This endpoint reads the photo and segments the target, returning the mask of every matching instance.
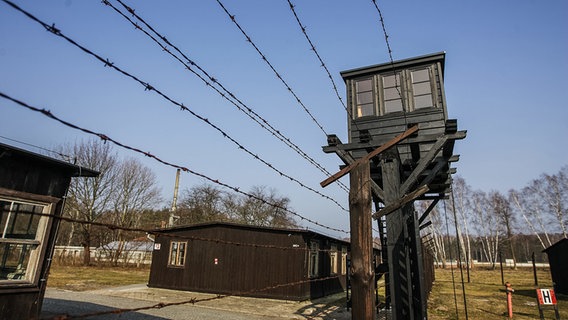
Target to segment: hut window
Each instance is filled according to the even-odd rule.
[[[347,250],[344,246],[342,249],[341,266],[342,264],[341,270],[341,274],[344,275],[347,273]]]
[[[309,276],[311,277],[315,277],[319,275],[319,245],[317,242],[313,241],[311,243],[310,241],[309,260]]]
[[[169,265],[172,266],[178,267],[182,267],[184,266],[187,247],[187,242],[183,242],[173,241],[170,244]]]
[[[403,107],[402,94],[403,90],[402,88],[401,77],[399,73],[391,75],[382,75],[382,88],[384,108],[384,114],[389,113],[403,111]]]
[[[355,80],[355,114],[357,118],[368,116],[372,116],[376,114],[375,109],[374,97],[373,88],[373,83],[372,78],[367,78],[365,79]]]
[[[414,109],[426,108],[434,106],[433,101],[432,88],[430,72],[430,68],[428,68],[411,71],[412,86],[413,96]]]
[[[41,246],[45,233],[47,218],[36,214],[47,213],[50,206],[42,204],[35,204],[0,198],[0,282],[10,281],[11,282],[17,281],[34,282],[38,266]]]
[[[336,245],[332,245],[329,253],[330,259],[330,270],[331,274],[337,274],[338,272],[338,256],[337,247]]]

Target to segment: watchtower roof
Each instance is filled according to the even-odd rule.
[[[442,76],[444,73],[445,51],[411,58],[384,63],[361,67],[340,72],[340,74],[344,80],[356,77],[358,77],[385,72],[392,71],[393,69],[397,70],[409,68],[416,66],[430,63],[441,62],[442,70]]]

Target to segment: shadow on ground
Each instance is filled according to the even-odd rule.
[[[116,308],[114,308],[94,303],[70,300],[47,298],[45,298],[43,304],[40,316],[41,319],[65,319],[66,317],[83,316],[92,314],[94,315],[88,319],[125,319],[125,314],[116,313]],[[167,319],[165,318],[134,312],[129,312],[126,318],[136,320],[154,320]],[[61,310],[66,310],[65,314],[61,314]]]
[[[329,299],[325,300],[325,299],[318,299],[313,301],[309,304],[303,306],[297,310],[294,314],[298,315],[306,319],[332,319],[336,320],[345,319],[351,319],[351,312],[347,310],[346,305],[346,299],[342,298],[330,301]]]

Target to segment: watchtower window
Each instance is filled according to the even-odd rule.
[[[391,75],[384,75],[380,78],[382,78],[383,93],[384,109],[384,113],[387,113],[403,111],[402,94],[402,87],[400,74],[399,73]]]
[[[356,78],[351,78],[346,81],[348,85],[348,93],[354,118],[357,119],[366,117],[387,116],[391,115],[396,117],[403,112],[411,112],[422,109],[443,107],[443,101],[439,67],[435,64],[413,66],[406,69],[386,70],[372,74],[366,73]]]
[[[356,117],[372,116],[376,114],[375,107],[373,89],[372,78],[365,78],[367,79],[355,80],[356,109],[355,111]]]
[[[414,109],[417,109],[429,107],[433,107],[432,84],[431,85],[430,69],[428,68],[423,69],[411,71],[413,97],[414,105]]]

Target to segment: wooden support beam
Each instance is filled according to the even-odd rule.
[[[464,139],[466,134],[464,131],[460,131],[453,134],[445,134],[439,137],[436,142],[427,153],[423,158],[421,158],[417,166],[406,180],[401,187],[401,193],[407,193],[411,186],[417,183],[417,179],[423,172],[444,146],[449,140]]]
[[[350,165],[356,162],[356,161],[350,153],[344,150],[338,149],[334,151],[337,155],[346,165]],[[384,192],[383,190],[375,181],[371,180],[371,188],[373,195],[382,201],[383,201],[384,197]],[[333,143],[341,145],[341,141],[338,137],[334,136],[333,137]],[[328,136],[328,144],[330,139]]]
[[[421,225],[420,224],[419,230],[421,230],[431,225],[433,223],[430,221],[426,222],[425,224]]]
[[[429,187],[425,185],[410,193],[404,196],[398,200],[392,203],[373,214],[373,219],[378,219],[383,216],[395,211],[399,209],[406,204],[412,201],[421,196],[429,191]]]
[[[352,319],[373,319],[375,311],[374,304],[374,271],[372,267],[372,221],[371,217],[372,207],[371,194],[369,185],[370,177],[370,166],[368,161],[358,162],[350,174],[350,190],[349,197],[350,219],[351,241],[351,264],[352,274],[351,278],[352,290]]]
[[[418,131],[418,125],[415,125],[402,133],[368,154],[364,157],[349,165],[330,177],[321,182],[320,184],[323,188],[340,178],[344,176],[348,173],[356,166],[363,161],[367,162],[374,157],[378,155],[382,152],[397,144],[399,142],[403,140],[417,131]]]
[[[429,214],[432,211],[439,201],[439,199],[435,199],[429,206],[425,212],[421,215],[418,221],[418,223],[419,225],[423,223],[423,222]]]
[[[436,177],[438,173],[444,166],[448,164],[447,160],[443,158],[439,158],[441,159],[438,159],[435,166],[434,167],[429,173],[426,178],[422,180],[420,184],[423,185],[429,185]]]
[[[337,150],[342,150],[349,151],[370,149],[374,149],[389,141],[383,141],[375,139],[365,143],[358,142],[354,142],[346,144],[336,144],[332,143],[322,148],[325,153],[333,153]],[[409,137],[403,141],[399,142],[399,145],[420,144],[434,143],[440,135],[440,133],[436,134],[430,134],[418,135]],[[422,130],[421,125],[418,130]],[[464,131],[458,131],[461,132],[466,132]]]

